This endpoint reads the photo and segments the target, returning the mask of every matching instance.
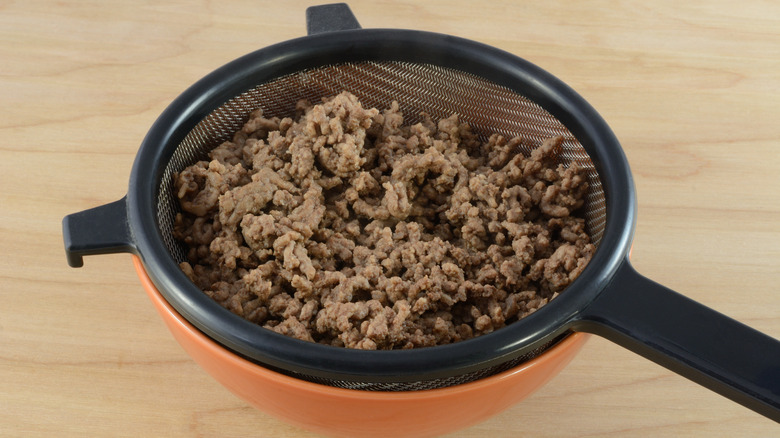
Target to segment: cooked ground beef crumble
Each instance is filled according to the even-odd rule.
[[[588,186],[584,171],[574,162],[566,166],[557,163],[562,138],[549,138],[526,156],[518,152],[522,138],[507,139],[496,133],[483,143],[457,115],[435,122],[425,115],[423,123],[407,126],[396,102],[383,111],[363,108],[355,96],[345,92],[316,105],[299,101],[297,118],[265,118],[261,109],[253,111],[241,131],[209,153],[210,161],[201,161],[176,174],[175,186],[183,213],[176,216],[174,236],[188,247],[187,261],[180,268],[204,292],[232,312],[276,332],[309,341],[359,349],[392,349],[431,346],[459,341],[491,332],[535,311],[557,295],[581,273],[595,251],[579,214]]]

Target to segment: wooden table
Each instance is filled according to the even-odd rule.
[[[303,437],[312,436],[255,410],[211,380],[175,343],[141,289],[128,255],[91,256],[81,270],[68,268],[62,247],[61,220],[64,215],[119,199],[126,191],[128,176],[140,141],[159,113],[187,86],[217,67],[247,52],[305,34],[304,9],[315,2],[204,1],[186,2],[134,1],[87,2],[1,2],[0,7],[0,244],[4,258],[0,268],[0,436],[182,436]],[[780,3],[770,1],[536,2],[451,0],[430,2],[351,1],[352,9],[364,27],[412,28],[452,34],[497,46],[538,64],[575,88],[604,116],[623,144],[636,179],[640,208],[632,260],[642,274],[780,339]],[[564,372],[531,398],[484,423],[456,433],[451,437],[580,436],[779,436],[779,425],[596,336]]]

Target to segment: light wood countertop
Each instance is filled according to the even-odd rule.
[[[0,436],[42,436],[307,437],[313,435],[258,412],[227,391],[197,366],[172,338],[141,288],[128,254],[89,257],[81,270],[66,266],[60,220],[68,214],[122,198],[139,143],[158,115],[185,88],[214,69],[250,51],[305,34],[304,10],[316,1],[141,1],[89,2],[0,2],[0,244],[5,258],[0,267]],[[780,2],[764,0],[724,1],[459,1],[355,1],[348,3],[364,28],[407,28],[447,33],[487,43],[528,59],[563,80],[585,97],[609,123],[624,147],[637,183],[639,213],[632,261],[642,274],[774,337],[780,339]],[[779,425],[594,335],[572,364],[535,395],[484,423],[450,435],[456,437],[695,436],[699,437],[778,436]]]

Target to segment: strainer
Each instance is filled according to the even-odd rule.
[[[533,64],[490,46],[446,35],[411,30],[361,29],[346,4],[312,7],[307,12],[309,36],[263,48],[217,69],[181,94],[155,122],[141,145],[132,170],[127,196],[119,201],[67,216],[62,223],[68,264],[81,267],[83,255],[130,251],[140,257],[144,270],[167,303],[197,329],[223,347],[256,364],[302,380],[349,389],[389,391],[411,391],[459,385],[499,373],[542,354],[573,332],[584,331],[603,336],[776,421],[780,420],[780,342],[636,274],[628,261],[636,214],[635,190],[627,161],[615,136],[594,109],[569,87]],[[497,131],[507,137],[522,136],[531,145],[556,134],[564,137],[562,164],[574,161],[587,170],[590,187],[585,206],[588,230],[598,248],[588,267],[561,295],[535,313],[493,333],[450,345],[399,351],[360,351],[315,344],[283,336],[244,320],[218,305],[190,282],[178,266],[185,252],[172,237],[173,220],[179,209],[173,189],[173,174],[206,157],[208,152],[240,129],[252,109],[263,108],[265,116],[291,116],[299,99],[314,101],[349,90],[367,107],[386,107],[395,99],[410,122],[423,111],[438,119],[456,113],[483,137]]]

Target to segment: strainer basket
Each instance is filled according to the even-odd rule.
[[[780,342],[688,299],[635,273],[628,261],[636,214],[635,192],[629,166],[615,136],[593,108],[565,84],[531,63],[492,47],[448,35],[397,29],[361,29],[345,4],[313,7],[307,11],[309,35],[253,52],[214,71],[180,95],[155,122],[143,142],[134,163],[127,196],[119,201],[65,217],[62,226],[70,266],[82,266],[82,255],[129,251],[139,257],[146,273],[169,305],[202,333],[226,349],[261,366],[302,380],[356,390],[413,391],[458,385],[499,373],[540,355],[573,332],[584,331],[601,335],[776,421],[780,420]],[[173,174],[201,159],[243,125],[251,110],[260,107],[267,116],[291,116],[299,99],[317,101],[347,89],[367,107],[386,107],[395,99],[410,122],[423,111],[437,119],[456,113],[482,137],[493,132],[526,138],[528,147],[556,134],[564,137],[562,163],[576,162],[587,171],[590,189],[585,204],[587,228],[598,248],[588,267],[560,296],[535,313],[493,333],[450,345],[399,351],[359,351],[314,344],[279,335],[232,314],[195,287],[177,266],[185,252],[172,237],[172,224],[179,207],[173,192]]]

